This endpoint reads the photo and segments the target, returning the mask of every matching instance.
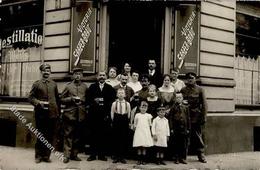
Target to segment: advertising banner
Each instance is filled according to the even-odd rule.
[[[92,7],[93,3],[94,2],[88,1],[84,2],[78,3],[75,5],[77,6],[72,9],[72,26],[71,45],[71,49],[70,68],[71,70],[76,67],[80,67],[84,69],[84,73],[95,73],[95,50],[96,44],[95,46],[96,22],[96,9]]]
[[[198,8],[194,5],[180,5],[178,9],[176,9],[176,18],[175,23],[176,27],[175,44],[175,67],[179,68],[180,74],[184,74],[188,72],[193,72],[197,74],[198,74],[198,70],[199,44],[198,39],[199,35],[198,30]]]

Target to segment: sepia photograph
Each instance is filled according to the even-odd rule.
[[[239,0],[62,0],[0,0],[0,170],[260,170],[260,58],[260,1]]]

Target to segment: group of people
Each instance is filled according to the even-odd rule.
[[[60,95],[58,93],[56,82],[50,79],[51,69],[49,64],[42,64],[40,68],[42,75],[42,79],[35,82],[32,87],[29,97],[29,101],[35,106],[35,117],[36,127],[45,137],[50,143],[55,141],[57,121],[59,117],[62,117],[63,123],[64,144],[63,149],[65,158],[63,162],[68,164],[69,160],[81,161],[78,154],[82,141],[81,137],[84,136],[86,124],[90,133],[88,141],[90,145],[90,155],[86,161],[92,161],[97,159],[107,161],[106,154],[112,155],[113,163],[121,162],[126,164],[126,158],[132,154],[133,147],[137,152],[137,164],[144,164],[149,161],[153,161],[157,164],[165,165],[164,158],[165,153],[177,163],[187,164],[186,158],[187,156],[189,145],[191,145],[197,155],[200,162],[206,163],[204,152],[203,127],[206,121],[207,106],[203,89],[196,84],[196,73],[186,73],[186,84],[182,81],[178,79],[178,70],[174,70],[172,75],[161,75],[156,68],[156,64],[155,60],[149,60],[147,73],[139,75],[138,71],[132,71],[129,63],[125,63],[124,70],[121,74],[117,75],[117,70],[114,66],[108,69],[108,79],[105,71],[100,71],[97,76],[97,81],[88,87],[82,80],[83,74],[82,68],[73,68],[73,81],[68,83]],[[50,151],[38,138],[35,147],[35,162],[40,163],[41,161],[50,162]],[[61,114],[61,106],[63,106],[63,111]]]

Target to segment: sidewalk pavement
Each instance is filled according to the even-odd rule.
[[[101,161],[94,161],[90,162],[86,161],[88,156],[83,154],[79,154],[79,157],[83,160],[79,162],[75,161],[70,161],[67,165],[60,161],[53,153],[51,157],[52,163],[42,163],[36,164],[34,161],[34,149],[30,148],[20,148],[12,147],[0,146],[0,170],[260,170],[260,152],[243,152],[237,153],[221,154],[207,155],[207,163],[202,163],[198,162],[196,156],[189,156],[187,160],[188,164],[187,165],[181,164],[175,164],[171,161],[166,161],[167,165],[157,165],[150,163],[146,165],[136,165],[136,161],[132,160],[127,160],[127,164],[113,164],[111,158],[107,162]]]

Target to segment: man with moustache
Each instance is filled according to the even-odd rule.
[[[57,119],[60,114],[60,104],[58,91],[56,83],[50,79],[51,69],[50,65],[45,63],[40,66],[41,73],[42,77],[41,80],[34,82],[28,98],[30,102],[34,107],[35,115],[35,120],[36,128],[42,133],[44,137],[52,146],[56,146],[56,143],[54,142],[55,136],[57,132]],[[35,163],[39,163],[42,161],[47,162],[51,162],[50,159],[51,150],[47,148],[48,147],[37,138],[35,146]]]
[[[86,84],[81,81],[81,80],[83,76],[83,69],[81,68],[74,68],[73,71],[73,81],[66,85],[66,86],[61,95],[61,101],[65,106],[63,115],[64,137],[64,155],[65,157],[63,161],[64,163],[68,163],[69,159],[77,161],[81,161],[81,159],[77,156],[83,139],[82,139],[84,131],[84,123],[86,111],[86,95],[88,88]]]
[[[123,88],[125,91],[125,100],[129,102],[130,102],[131,98],[134,94],[134,93],[133,89],[129,86],[128,87],[127,82],[129,78],[127,73],[123,73],[122,75],[121,73],[120,80],[120,84],[117,85],[113,88],[117,91],[119,88]]]
[[[186,83],[186,87],[182,88],[181,92],[183,95],[184,100],[188,101],[190,117],[191,128],[189,129],[191,130],[190,135],[190,142],[191,148],[195,150],[198,157],[198,160],[203,163],[207,163],[204,152],[205,146],[203,139],[203,129],[205,125],[206,121],[207,107],[206,99],[204,90],[199,86],[196,83],[197,74],[190,72],[186,74],[187,81]]]
[[[105,156],[105,151],[107,151],[108,147],[107,148],[108,142],[111,140],[108,140],[108,135],[111,125],[111,118],[110,114],[111,108],[112,103],[115,101],[116,96],[116,92],[112,86],[106,83],[105,82],[105,81],[107,77],[105,72],[103,71],[102,71],[98,73],[97,82],[90,85],[88,92],[87,99],[87,103],[89,106],[88,120],[90,128],[91,133],[90,146],[90,153],[91,151],[90,157],[86,160],[88,161],[92,161],[97,159],[96,156],[98,156],[98,159],[103,161],[107,161],[107,158]]]
[[[142,87],[142,89],[138,91],[132,96],[131,101],[131,108],[134,108],[136,107],[138,109],[138,107],[135,106],[137,106],[139,105],[139,102],[143,100],[146,100],[148,96],[148,89],[149,91],[148,87],[150,84],[149,77],[150,76],[146,74],[142,74],[140,78],[140,83]]]
[[[148,64],[148,72],[150,84],[152,84],[156,85],[157,88],[161,86],[162,84],[162,75],[159,71],[159,70],[156,69],[156,61],[153,59],[149,59]]]

